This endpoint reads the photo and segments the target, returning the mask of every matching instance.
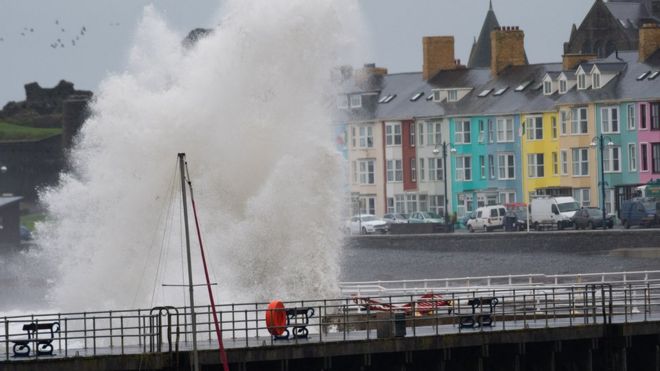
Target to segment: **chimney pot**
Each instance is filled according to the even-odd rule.
[[[496,76],[503,70],[509,66],[518,66],[527,64],[524,46],[524,32],[512,26],[507,26],[499,30],[491,31],[491,75]]]
[[[423,76],[424,80],[428,80],[438,73],[439,71],[456,69],[456,63],[454,51],[454,36],[428,36],[423,38]]]

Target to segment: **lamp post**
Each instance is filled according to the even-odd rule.
[[[0,168],[0,174],[4,174],[7,173],[8,169],[9,168],[5,165],[1,165]],[[5,191],[4,193],[2,189],[0,189],[0,197],[4,195]]]
[[[605,157],[604,148],[604,141],[607,140],[607,146],[611,148],[614,144],[610,138],[601,134],[592,138],[591,147],[595,147],[598,146],[600,153],[601,157],[600,161],[601,173],[601,179],[600,183],[601,189],[602,211],[602,225],[603,229],[606,229],[606,208],[605,201],[606,193],[605,189],[604,168],[604,155]]]
[[[444,214],[445,225],[449,225],[448,211],[448,207],[447,174],[447,148],[449,145],[443,141],[441,145],[442,149],[443,159],[443,172],[444,194]],[[439,147],[437,142],[436,145],[432,152],[436,158],[436,170],[437,168],[437,158],[440,151]],[[456,148],[451,148],[450,150],[451,154],[456,152]],[[436,178],[437,180],[437,173]]]

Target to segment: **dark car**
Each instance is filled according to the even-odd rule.
[[[626,229],[632,226],[646,226],[646,227],[657,224],[658,209],[660,205],[654,198],[632,198],[634,199],[624,201],[619,212],[619,218]]]
[[[602,228],[604,225],[608,228],[613,228],[614,222],[612,215],[606,215],[605,221],[603,221],[603,214],[602,209],[591,207],[588,208],[584,208],[577,210],[572,218],[571,218],[573,222],[576,229],[587,229]]]
[[[527,211],[523,208],[512,210],[507,210],[506,218],[510,224],[510,230],[517,231],[527,231]]]

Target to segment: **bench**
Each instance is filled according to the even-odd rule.
[[[493,325],[493,319],[492,314],[494,313],[495,307],[499,302],[499,299],[495,297],[488,297],[484,298],[474,298],[468,300],[468,305],[471,306],[472,313],[468,315],[459,316],[459,328],[489,327]],[[488,306],[488,312],[484,313],[483,309]],[[480,313],[475,312],[477,308],[481,308]]]
[[[10,340],[14,344],[13,349],[14,357],[29,357],[31,351],[30,344],[34,344],[35,350],[37,355],[53,355],[53,349],[52,342],[55,338],[55,334],[60,331],[60,326],[58,322],[46,323],[34,323],[25,324],[22,328],[27,334],[27,339],[15,340]]]
[[[286,340],[292,335],[293,338],[307,338],[309,333],[307,326],[309,323],[309,318],[313,317],[315,312],[313,307],[297,307],[295,308],[289,308],[285,309],[286,317],[286,327],[283,334],[274,336],[274,340]],[[290,333],[288,327],[292,327],[292,331]]]

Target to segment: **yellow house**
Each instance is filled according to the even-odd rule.
[[[559,153],[559,125],[557,112],[546,112],[542,113],[522,114],[521,121],[525,123],[524,132],[521,139],[523,180],[523,201],[528,203],[531,195],[551,195],[555,196],[566,195],[566,191],[561,189]]]

